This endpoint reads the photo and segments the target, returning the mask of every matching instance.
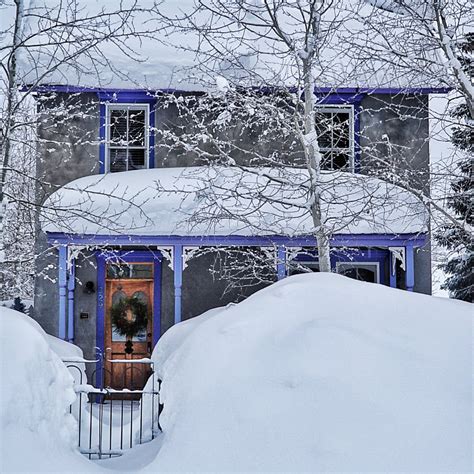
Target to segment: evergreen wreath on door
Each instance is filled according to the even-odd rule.
[[[115,331],[120,335],[132,338],[139,334],[142,331],[147,328],[148,320],[148,309],[147,305],[134,296],[131,297],[123,298],[111,307],[111,319],[112,323],[115,327]],[[129,312],[131,313],[132,317],[128,317]]]

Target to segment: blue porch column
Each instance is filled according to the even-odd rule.
[[[74,301],[75,279],[75,259],[72,258],[69,263],[68,280],[67,284],[68,296],[68,313],[67,334],[67,338],[69,342],[74,342]]]
[[[59,261],[58,268],[59,302],[58,336],[61,339],[66,340],[66,318],[67,296],[67,245],[61,245],[58,249],[59,254],[58,257]]]
[[[174,295],[175,299],[174,318],[174,324],[181,322],[182,316],[182,310],[181,306],[182,300],[182,283],[183,261],[183,246],[177,244],[173,246],[173,259],[174,281]]]
[[[281,245],[277,247],[277,279],[280,280],[285,278],[286,276],[286,250],[285,246]]]
[[[406,268],[405,270],[406,288],[409,291],[413,291],[414,287],[414,250],[413,243],[408,243],[406,246]]]

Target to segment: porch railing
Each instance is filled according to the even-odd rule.
[[[161,430],[159,423],[159,416],[162,410],[162,405],[160,401],[160,391],[161,381],[157,379],[155,375],[153,361],[149,359],[128,360],[128,359],[108,361],[114,364],[131,364],[131,368],[137,364],[148,364],[151,368],[151,374],[144,390],[115,389],[108,387],[102,387],[98,388],[86,383],[85,374],[85,364],[103,364],[103,359],[93,360],[88,360],[80,358],[62,360],[74,375],[75,383],[76,401],[71,404],[69,411],[76,418],[78,427],[77,440],[77,445],[80,451],[90,459],[100,459],[107,457],[120,456],[125,449],[130,449],[134,446],[153,440]]]

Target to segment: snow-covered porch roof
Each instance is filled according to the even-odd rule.
[[[42,228],[45,232],[81,235],[134,236],[171,236],[208,238],[212,236],[244,237],[281,236],[295,238],[314,234],[314,225],[308,209],[308,172],[300,168],[272,168],[204,167],[160,168],[90,176],[78,179],[57,190],[45,203],[42,218]],[[424,205],[411,193],[397,186],[377,178],[346,172],[322,172],[320,185],[323,214],[328,228],[333,235],[417,234],[427,232],[428,216]]]
[[[182,276],[189,250],[204,246],[246,246],[273,247],[277,279],[286,277],[287,247],[316,246],[311,215],[308,210],[307,170],[299,168],[245,168],[219,167],[163,168],[90,176],[72,182],[56,191],[44,204],[42,226],[51,245],[59,248],[58,280],[60,300],[59,311],[59,334],[64,337],[73,335],[74,297],[74,247],[142,247],[156,251],[168,259],[174,275],[174,322],[181,321]],[[406,289],[414,290],[414,248],[424,245],[427,226],[427,214],[422,203],[413,195],[399,187],[376,178],[345,172],[323,172],[320,181],[322,208],[326,224],[332,235],[331,245],[342,247],[383,247],[390,250],[392,263],[402,251],[405,271]],[[98,280],[105,278],[106,251],[97,253]],[[395,278],[391,272],[390,285],[395,286]]]

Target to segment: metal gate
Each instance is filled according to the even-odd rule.
[[[99,360],[89,360],[78,358],[68,359],[64,358],[63,361],[74,376],[75,380],[74,389],[76,393],[76,400],[70,406],[69,412],[76,418],[78,427],[77,438],[77,445],[80,451],[90,459],[100,459],[107,457],[120,456],[125,449],[153,440],[161,430],[159,423],[159,418],[162,408],[160,401],[160,391],[161,381],[156,378],[152,359],[120,360],[108,361],[117,364],[128,364],[131,371],[135,364],[148,364],[151,368],[151,374],[144,390],[115,389],[107,387],[98,388],[86,383],[85,374],[85,364],[100,364],[104,375],[103,358],[99,356]]]

